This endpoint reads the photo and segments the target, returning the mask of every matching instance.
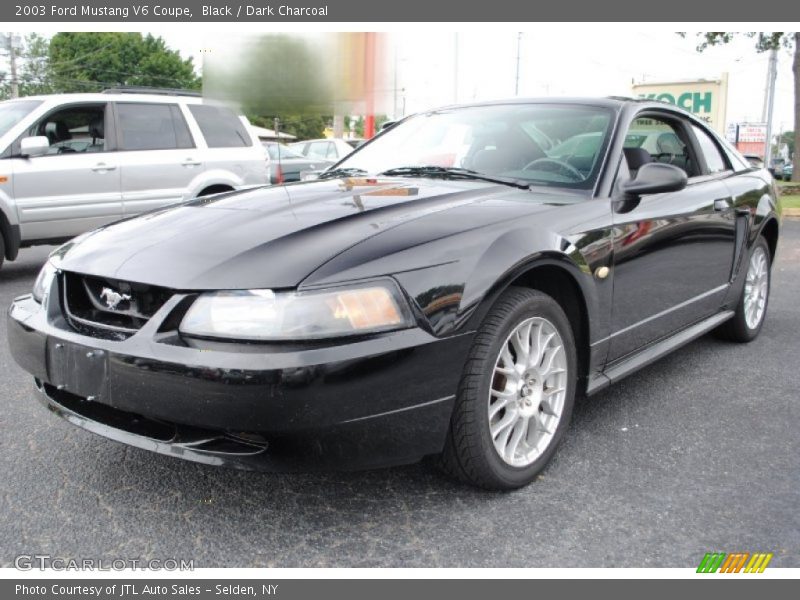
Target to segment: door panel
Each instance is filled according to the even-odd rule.
[[[614,215],[614,302],[609,360],[615,360],[709,315],[718,310],[729,284],[735,245],[735,218],[728,187],[720,180],[694,182],[680,192],[647,196],[629,213]]]
[[[121,170],[121,186],[124,215],[129,216],[185,200],[188,196],[190,182],[204,169],[204,164],[191,136],[184,117],[175,103],[136,102],[118,102],[114,104]]]
[[[78,153],[11,159],[14,195],[18,208],[22,238],[26,240],[71,237],[118,219],[122,216],[122,208],[120,190],[120,173],[115,153]]]
[[[196,175],[202,172],[204,167],[196,149],[183,149],[179,150],[160,150],[119,152],[121,165],[121,182],[123,209],[126,216],[136,215],[149,210],[180,202],[187,199],[189,185]]]

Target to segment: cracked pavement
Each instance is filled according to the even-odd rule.
[[[706,551],[774,551],[773,567],[800,567],[800,416],[796,365],[800,342],[800,221],[785,220],[773,280],[773,292],[762,336],[749,345],[735,345],[706,336],[592,398],[578,401],[571,429],[552,463],[534,485],[510,494],[483,493],[452,482],[426,464],[370,472],[278,475],[228,470],[194,464],[127,447],[78,429],[54,417],[32,398],[32,380],[10,359],[4,319],[0,325],[0,476],[0,566],[12,566],[16,554],[44,553],[65,558],[194,559],[195,567],[543,567],[580,566],[613,567],[696,566]],[[28,292],[49,248],[33,248],[0,269],[0,304],[4,310],[15,296]]]

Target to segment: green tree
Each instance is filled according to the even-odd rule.
[[[130,32],[59,32],[49,41],[49,66],[54,86],[61,92],[82,92],[96,91],[115,86],[133,86],[164,87],[199,90],[201,82],[194,70],[192,59],[183,59],[178,52],[168,48],[162,38]]]
[[[800,32],[746,32],[741,34],[753,39],[755,43],[755,47],[758,52],[762,52],[774,49],[793,49],[794,101],[794,148],[800,147]],[[698,34],[701,41],[697,48],[700,53],[711,46],[728,44],[739,34],[730,32],[702,32]],[[800,153],[794,152],[792,181],[800,181]]]

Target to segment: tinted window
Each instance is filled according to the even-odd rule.
[[[120,150],[145,150],[172,149],[187,147],[188,131],[184,122],[174,120],[172,106],[165,104],[122,103],[116,105],[119,124]]]
[[[242,147],[252,145],[252,141],[240,119],[229,109],[223,107],[207,105],[189,105],[189,109],[199,126],[208,146],[212,148],[227,147]]]
[[[694,132],[703,154],[708,168],[709,173],[716,173],[724,171],[728,169],[727,165],[720,151],[717,146],[708,134],[697,126],[693,126]]]

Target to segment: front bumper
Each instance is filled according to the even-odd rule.
[[[301,346],[212,343],[191,347],[161,330],[165,316],[181,298],[167,304],[140,331],[121,342],[80,335],[61,319],[54,300],[46,310],[28,295],[16,299],[8,311],[8,338],[13,357],[20,366],[34,376],[39,397],[54,412],[77,426],[130,445],[199,462],[278,471],[369,468],[415,462],[426,455],[442,451],[457,386],[472,337],[470,333],[441,340],[417,328],[326,346]]]

